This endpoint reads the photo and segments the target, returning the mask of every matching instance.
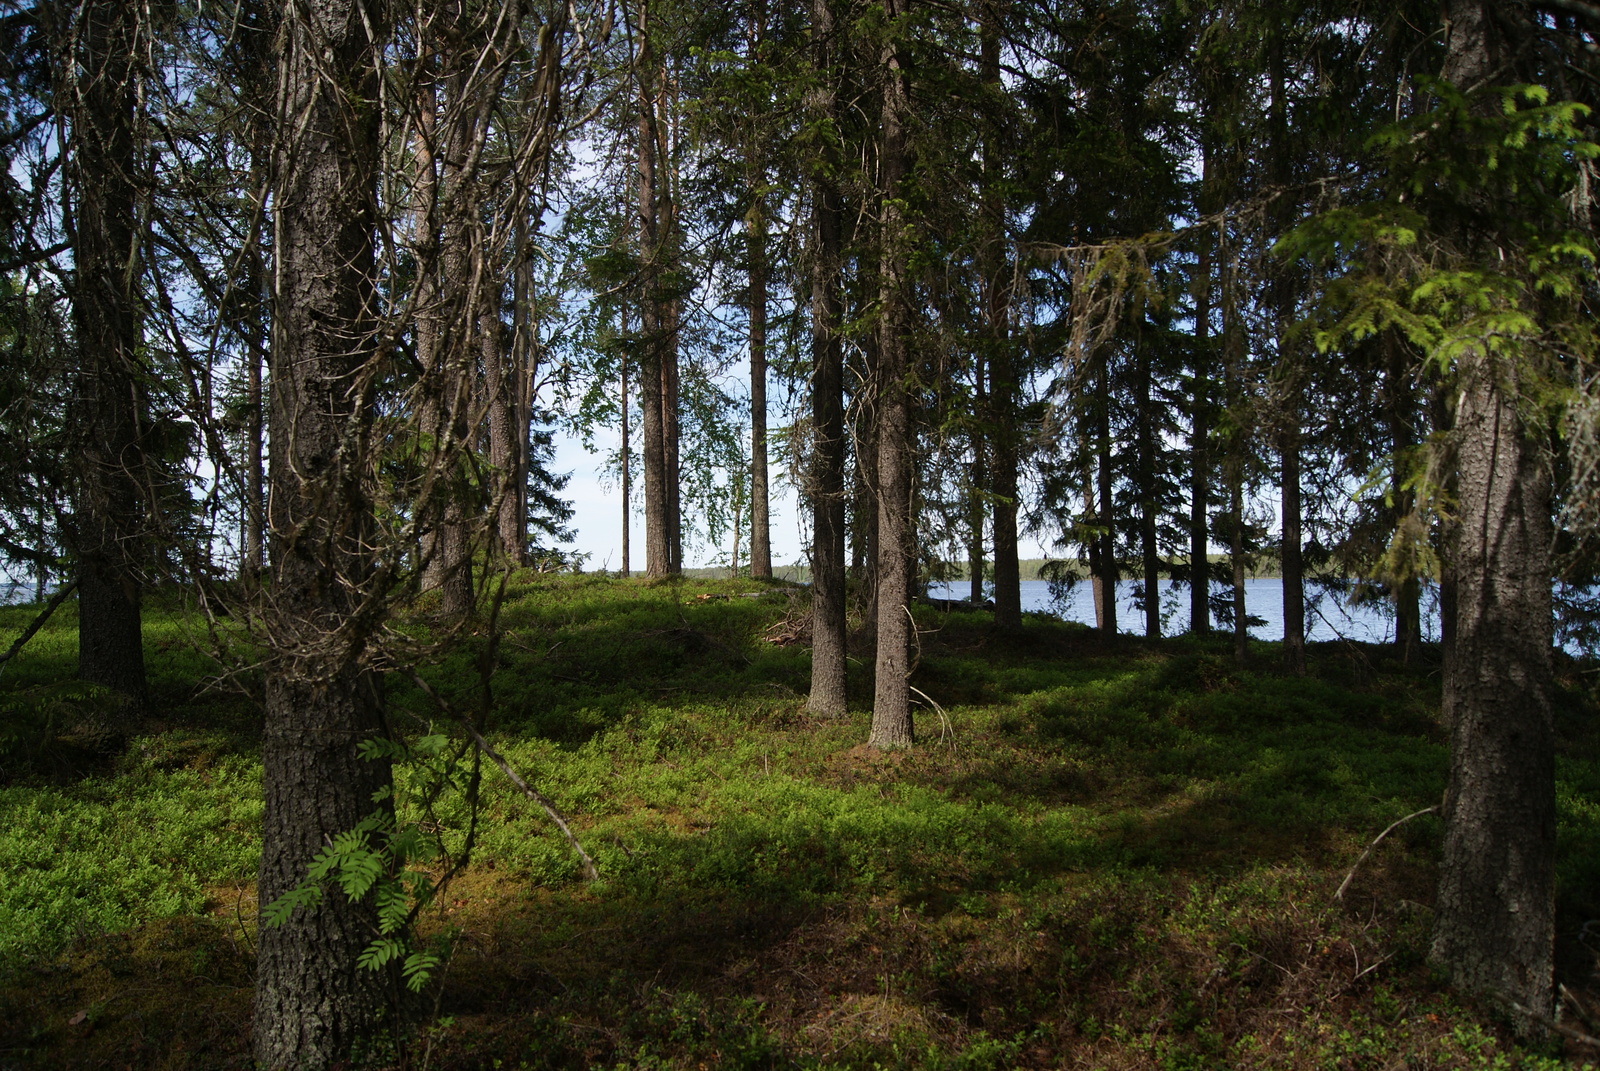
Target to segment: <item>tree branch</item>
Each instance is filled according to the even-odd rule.
[[[1360,856],[1347,874],[1336,893],[1334,900],[1339,901],[1349,886],[1358,868],[1378,845],[1384,839],[1395,829],[1421,815],[1438,812],[1440,805],[1434,805],[1415,812],[1393,822],[1377,836]]]
[[[492,761],[510,781],[530,799],[543,809],[565,837],[580,859],[589,880],[594,881],[600,878],[594,863],[564,819],[551,802],[522,778],[488,743],[471,720],[456,712],[447,701],[413,669],[406,669],[406,674],[441,710],[464,726],[472,737],[478,750]]]
[[[18,255],[6,260],[0,261],[0,273],[6,273],[47,260],[62,252],[72,248],[72,243],[68,241],[63,241],[42,249],[35,249]]]
[[[0,671],[3,671],[4,664],[17,655],[25,645],[43,626],[58,608],[77,588],[78,580],[74,578],[58,590],[50,599],[41,611],[14,642],[4,654],[0,654]]]

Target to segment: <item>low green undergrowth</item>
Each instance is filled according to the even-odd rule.
[[[742,581],[647,582],[558,575],[514,583],[502,608],[503,639],[485,705],[481,635],[422,673],[458,708],[488,711],[487,734],[507,760],[566,812],[601,876],[590,884],[541,809],[486,767],[475,860],[426,916],[425,929],[457,936],[435,983],[438,1017],[419,1026],[411,1048],[443,1067],[1009,1068],[1014,1067],[1555,1068],[1555,1055],[1513,1045],[1491,1012],[1457,1003],[1425,964],[1439,822],[1429,814],[1402,825],[1362,862],[1342,900],[1333,895],[1378,830],[1439,800],[1447,762],[1434,667],[1400,668],[1379,648],[1315,646],[1308,678],[1280,676],[1271,644],[1240,669],[1223,648],[1189,640],[1104,642],[1084,628],[1032,620],[1019,638],[996,635],[981,614],[919,612],[919,746],[887,756],[864,749],[872,690],[869,635],[853,639],[848,717],[808,717],[803,591]],[[9,956],[0,1019],[37,1024],[0,1042],[45,1067],[85,1052],[136,1066],[211,1067],[244,1050],[259,772],[254,714],[199,690],[206,664],[175,642],[150,656],[168,708],[115,759],[25,764],[0,793],[0,954]],[[1581,928],[1600,913],[1600,777],[1592,703],[1573,672],[1560,709],[1562,978],[1583,992],[1596,965]],[[70,675],[70,615],[0,685],[16,703]],[[397,680],[388,691],[396,722],[430,734],[456,731],[420,692]],[[450,794],[427,817],[447,843],[461,843],[467,803]],[[173,1008],[199,985],[208,994],[203,1032]],[[151,627],[173,638],[186,628],[175,605]],[[155,1058],[161,1031],[178,1031],[180,1058]]]

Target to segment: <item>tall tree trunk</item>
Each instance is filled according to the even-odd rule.
[[[1097,513],[1095,519],[1099,547],[1100,629],[1107,637],[1114,637],[1118,631],[1116,594],[1119,575],[1115,543],[1115,512],[1113,502],[1113,457],[1112,453],[1110,357],[1103,351],[1098,361],[1096,391],[1096,481]]]
[[[1285,416],[1289,423],[1281,435],[1281,485],[1282,533],[1281,568],[1283,591],[1284,640],[1283,651],[1285,668],[1293,675],[1304,675],[1306,671],[1304,580],[1302,558],[1302,505],[1300,463],[1300,437],[1296,426],[1300,410],[1296,404]]]
[[[631,576],[631,554],[630,539],[631,517],[631,480],[630,405],[628,391],[629,365],[625,349],[620,360],[619,390],[621,418],[621,440],[619,457],[621,500],[621,576],[626,577]],[[628,332],[626,314],[624,310],[621,333],[626,336]]]
[[[1088,565],[1096,629],[1103,632],[1105,627],[1105,588],[1103,580],[1102,551],[1104,546],[1098,535],[1090,535],[1087,545]],[[1092,530],[1098,521],[1099,512],[1096,502],[1095,466],[1091,460],[1085,464],[1083,474],[1083,507],[1086,523]]]
[[[1148,350],[1136,336],[1139,399],[1138,428],[1141,567],[1144,592],[1145,636],[1156,639],[1161,634],[1160,561],[1157,530],[1155,413],[1153,403],[1151,358]]]
[[[644,356],[638,371],[638,388],[641,410],[640,423],[642,466],[645,492],[644,505],[646,576],[657,577],[668,575],[671,568],[669,516],[666,494],[668,474],[662,392],[661,356],[656,322],[647,300],[641,308],[642,351]]]
[[[968,601],[979,606],[984,600],[985,560],[985,536],[987,469],[985,458],[987,446],[981,423],[974,420],[969,438],[972,451],[966,494]],[[974,358],[974,407],[980,419],[988,410],[985,379],[985,364],[981,350]]]
[[[1415,506],[1414,494],[1406,485],[1408,455],[1417,443],[1416,403],[1403,342],[1393,330],[1384,334],[1382,341],[1386,358],[1384,391],[1386,415],[1394,457],[1390,483],[1390,494],[1394,503],[1394,519],[1397,535],[1410,523]],[[1413,665],[1420,656],[1422,640],[1420,594],[1420,579],[1415,570],[1408,568],[1395,585],[1396,631],[1394,639],[1403,665]]]
[[[488,134],[489,111],[497,86],[479,82],[481,49],[488,46],[482,26],[470,24],[471,15],[459,8],[448,16],[463,23],[465,30],[446,31],[442,48],[448,72],[446,83],[447,125],[440,191],[444,215],[439,255],[441,291],[437,375],[433,383],[439,408],[435,448],[436,480],[445,497],[436,553],[442,613],[458,619],[472,612],[475,602],[472,562],[474,535],[482,530],[484,504],[460,460],[464,452],[474,447],[480,431],[475,413],[479,387],[478,367],[493,346],[497,366],[504,360],[499,355],[498,283],[494,284],[492,339],[483,338],[490,285],[486,278],[489,256],[481,213],[485,196],[480,167]]]
[[[662,360],[663,378],[663,422],[668,484],[666,488],[671,557],[670,572],[674,575],[680,574],[683,566],[681,425],[680,412],[680,335],[682,311],[681,296],[674,290],[661,296],[663,306],[661,318],[665,331]],[[658,206],[664,243],[662,249],[676,268],[680,252],[677,214],[679,177],[677,168],[679,136],[676,86],[664,64],[660,72],[661,81],[660,108],[666,115],[656,125],[658,140]]]
[[[678,340],[678,311],[675,302],[664,310],[663,321],[667,326],[662,355],[662,389],[664,464],[668,481],[665,489],[670,560],[668,570],[673,575],[681,574],[683,563],[681,496],[682,465],[680,448],[681,440],[681,425],[678,402],[680,395]]]
[[[1551,482],[1539,431],[1525,425],[1519,403],[1531,372],[1516,365],[1516,358],[1478,350],[1458,359],[1455,393],[1459,520],[1453,543],[1457,588],[1454,644],[1445,666],[1447,719],[1451,735],[1451,768],[1443,809],[1445,832],[1430,956],[1462,990],[1494,999],[1511,1012],[1522,1034],[1545,1037],[1554,1002],[1555,838],[1554,730],[1551,703]],[[1448,4],[1445,79],[1465,91],[1499,76],[1501,61],[1492,5],[1485,0],[1453,0]],[[1497,254],[1478,235],[1462,234],[1461,247],[1491,258]]]
[[[759,204],[752,209],[753,216],[749,226],[750,254],[749,277],[749,345],[751,388],[751,512],[750,575],[757,578],[770,578],[772,574],[769,507],[767,407],[766,385],[767,375],[767,311],[768,291],[766,257],[766,229],[764,215]]]
[[[983,226],[986,339],[989,343],[990,409],[993,440],[990,455],[993,514],[993,555],[995,622],[997,629],[1021,628],[1021,601],[1017,519],[1018,512],[1019,408],[1021,403],[1016,351],[1010,336],[1010,296],[1005,279],[1006,265],[1005,206],[1000,182],[1003,151],[997,130],[987,131],[984,146]],[[993,93],[1001,92],[999,23],[993,5],[985,5],[980,28],[980,77]]]
[[[1466,991],[1521,1006],[1515,1015],[1524,1033],[1542,1034],[1553,1004],[1555,808],[1553,715],[1551,705],[1551,542],[1550,481],[1540,445],[1526,430],[1515,403],[1515,375],[1480,356],[1462,369],[1457,426],[1460,520],[1455,542],[1457,593],[1455,643],[1444,671],[1450,682],[1444,714],[1451,733],[1451,765],[1444,810],[1446,829],[1430,956]]]
[[[1235,659],[1241,665],[1248,659],[1248,615],[1246,599],[1246,569],[1244,539],[1243,465],[1241,457],[1233,456],[1228,460],[1227,475],[1230,498],[1229,528],[1234,650]]]
[[[1234,657],[1241,666],[1248,660],[1248,613],[1246,597],[1245,505],[1244,490],[1247,443],[1244,432],[1235,419],[1235,428],[1229,439],[1225,467],[1229,498],[1229,549],[1232,590]],[[1244,395],[1244,339],[1238,304],[1236,265],[1230,263],[1227,245],[1227,223],[1224,219],[1219,225],[1217,253],[1221,278],[1221,339],[1224,350],[1225,390],[1229,406],[1241,407]]]
[[[529,562],[529,499],[528,488],[532,450],[531,433],[533,404],[539,354],[537,340],[538,322],[532,276],[532,243],[527,232],[526,212],[520,212],[514,227],[515,265],[513,274],[511,360],[513,379],[511,386],[513,459],[511,472],[515,559],[518,565],[526,566]]]
[[[879,362],[878,353],[879,332],[869,332],[858,339],[864,357],[861,378],[864,388],[855,394],[847,417],[853,425],[850,441],[855,449],[852,473],[855,483],[853,501],[855,513],[851,536],[859,612],[863,623],[875,628],[877,620],[878,596],[879,516],[877,506],[879,487],[879,451],[880,429],[877,417],[877,389],[874,379]],[[862,271],[863,277],[872,278],[872,272]]]
[[[881,153],[882,195],[879,346],[877,374],[878,448],[878,582],[875,698],[869,744],[877,749],[907,747],[914,741],[909,700],[909,651],[913,625],[910,615],[911,590],[912,514],[910,401],[907,390],[909,318],[906,235],[902,185],[907,171],[905,125],[909,117],[909,94],[898,46],[907,0],[883,0],[888,37],[882,52],[883,77]]]
[[[994,377],[991,400],[1008,396],[1011,402],[995,401],[996,405],[1008,409],[1010,414],[997,423],[992,455],[992,484],[994,493],[993,532],[993,559],[995,622],[997,629],[1018,629],[1022,625],[1018,528],[1018,453],[1016,415],[1018,395],[1014,356],[1008,349],[997,352],[991,368]]]
[[[437,57],[432,39],[418,41],[419,54],[415,84],[417,125],[413,159],[414,241],[412,250],[418,266],[416,296],[415,345],[417,362],[426,386],[421,392],[417,421],[425,440],[424,463],[429,465],[437,447],[441,412],[436,390],[431,383],[440,375],[441,292],[439,276],[440,234],[440,203],[437,164],[439,154]],[[441,585],[439,530],[443,509],[432,496],[420,505],[418,549],[423,590],[435,590]]]
[[[750,211],[747,217],[749,305],[749,346],[751,389],[751,500],[750,575],[755,578],[772,577],[770,526],[767,405],[767,316],[769,273],[767,246],[767,172],[765,151],[760,140],[763,131],[753,129],[748,154],[752,170]],[[750,58],[753,65],[763,62],[761,47],[765,34],[766,7],[761,2],[756,9],[750,40]]]
[[[72,288],[73,319],[80,362],[73,401],[74,423],[80,431],[73,541],[79,568],[79,678],[116,692],[123,700],[117,720],[124,723],[142,712],[147,692],[141,633],[141,575],[146,544],[142,438],[143,376],[138,350],[140,333],[133,287],[138,274],[135,232],[135,58],[138,48],[140,8],[135,5],[93,0],[74,12],[62,8],[51,16],[69,21],[52,27],[57,37],[58,95],[71,125],[67,172],[73,211],[75,269]]]
[[[1282,538],[1281,543],[1281,568],[1284,630],[1283,653],[1285,667],[1292,675],[1306,674],[1304,579],[1302,561],[1301,429],[1303,401],[1298,370],[1288,349],[1287,330],[1295,310],[1289,264],[1277,264],[1271,283],[1273,311],[1276,321],[1276,347],[1280,373],[1284,378],[1285,395],[1280,432]],[[1272,171],[1275,183],[1285,192],[1292,178],[1285,85],[1283,34],[1280,27],[1269,30],[1269,74]],[[1287,193],[1281,191],[1272,208],[1274,230],[1281,234],[1294,219]]]
[[[1190,474],[1191,488],[1189,530],[1190,595],[1189,629],[1196,635],[1209,634],[1211,621],[1209,595],[1211,570],[1209,556],[1208,524],[1210,500],[1211,459],[1209,454],[1210,414],[1211,273],[1212,263],[1210,241],[1202,237],[1196,264],[1193,373],[1190,445]],[[1203,164],[1202,190],[1209,183],[1210,162],[1208,154]]]
[[[846,711],[846,543],[844,373],[839,286],[841,212],[830,152],[820,151],[814,154],[816,164],[810,176],[814,251],[811,264],[812,396],[814,440],[810,493],[813,518],[811,573],[813,607],[811,684],[807,710],[819,715],[838,716]],[[808,105],[813,121],[820,126],[833,123],[835,107],[832,54],[834,30],[830,0],[812,0],[811,46],[816,85]]]
[[[240,324],[246,369],[246,397],[243,538],[240,578],[248,591],[258,587],[266,560],[265,485],[265,403],[263,369],[268,357],[270,309],[271,299],[266,259],[266,184],[271,173],[272,133],[270,122],[273,72],[272,47],[276,18],[262,1],[241,3],[239,41],[246,98],[254,107],[249,123],[250,196],[257,200],[252,210],[258,216],[242,264],[247,305]]]
[[[480,235],[478,246],[480,252],[478,334],[486,397],[490,464],[495,476],[491,506],[492,553],[502,560],[514,564],[521,561],[523,535],[517,508],[517,452],[515,420],[517,378],[513,351],[506,343],[499,314],[501,296],[499,271],[493,266],[492,253],[486,246],[486,236]]]
[[[638,137],[640,255],[643,263],[640,313],[642,357],[638,371],[641,421],[647,576],[665,576],[673,572],[673,535],[670,487],[675,481],[675,467],[669,454],[667,410],[672,395],[667,385],[667,334],[671,326],[663,320],[664,307],[660,299],[663,241],[660,205],[655,61],[650,41],[649,5],[641,3],[637,65],[640,114]]]
[[[391,785],[388,763],[358,758],[359,743],[382,732],[376,680],[363,666],[363,639],[378,622],[351,620],[370,568],[371,504],[364,484],[370,438],[351,429],[370,429],[370,381],[374,351],[374,247],[378,137],[376,100],[381,42],[368,37],[366,11],[344,0],[313,0],[283,8],[283,55],[275,118],[283,138],[275,171],[275,331],[272,355],[271,462],[274,584],[267,626],[271,644],[263,742],[264,810],[258,892],[265,905],[304,879],[314,854],[375,809],[374,796]],[[253,1028],[254,1058],[264,1068],[326,1067],[349,1056],[354,1041],[374,1034],[383,1022],[388,979],[380,972],[357,969],[355,959],[376,932],[376,910],[371,900],[351,901],[333,889],[315,906],[301,908],[281,927],[262,927],[258,940]]]

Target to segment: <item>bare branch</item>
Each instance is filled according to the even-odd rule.
[[[4,654],[0,654],[0,672],[3,672],[4,664],[17,655],[25,645],[43,626],[58,608],[77,588],[77,579],[75,578],[63,586],[54,594],[41,611],[12,644]]]
[[[1425,814],[1437,812],[1441,805],[1434,805],[1415,812],[1393,822],[1377,836],[1357,860],[1341,884],[1334,897],[1336,901],[1342,900],[1343,895],[1350,884],[1358,868],[1370,854],[1393,830],[1410,821]]]
[[[519,775],[487,741],[470,719],[459,713],[430,685],[413,669],[407,669],[405,675],[445,713],[464,727],[472,737],[478,750],[492,761],[510,781],[532,801],[542,808],[564,836],[582,862],[587,878],[591,881],[599,880],[599,874],[593,861],[571,830],[565,819],[548,799]]]

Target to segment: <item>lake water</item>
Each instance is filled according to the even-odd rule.
[[[1341,596],[1307,585],[1307,640],[1314,641],[1346,639],[1364,642],[1386,642],[1394,640],[1394,617],[1382,603],[1348,607]],[[1095,625],[1092,588],[1086,580],[1077,583],[1063,606],[1052,603],[1048,581],[1021,581],[1022,610],[1052,613],[1066,620]],[[1246,613],[1266,622],[1249,628],[1251,637],[1277,642],[1283,640],[1282,583],[1278,578],[1259,578],[1245,581]],[[1160,587],[1164,635],[1187,631],[1189,607],[1188,586],[1165,580]],[[1144,633],[1144,613],[1131,601],[1135,582],[1122,580],[1117,586],[1118,631],[1136,634]],[[931,597],[961,599],[970,595],[970,583],[961,581],[951,584],[934,584],[928,589]],[[1425,639],[1438,639],[1437,610],[1425,596],[1423,629]],[[1213,594],[1228,590],[1224,585],[1213,585]]]
[[[1366,642],[1383,642],[1393,640],[1393,616],[1380,603],[1348,608],[1338,594],[1320,594],[1314,586],[1307,585],[1307,639],[1317,641],[1343,638]],[[1087,581],[1077,584],[1062,607],[1052,603],[1048,582],[1036,580],[1021,582],[1022,609],[1051,613],[1066,620],[1094,625],[1093,591]],[[1266,622],[1249,629],[1252,637],[1263,640],[1282,641],[1282,581],[1264,578],[1246,580],[1246,605],[1248,614]],[[1187,631],[1188,613],[1188,586],[1165,581],[1161,588],[1164,635]],[[1142,635],[1144,629],[1144,614],[1132,603],[1133,581],[1118,583],[1118,631]],[[30,583],[0,583],[0,605],[33,601],[36,588]],[[970,592],[970,584],[963,582],[930,585],[929,594],[937,598],[964,599]],[[1424,637],[1437,639],[1437,609],[1428,598],[1424,598]],[[1213,591],[1224,591],[1223,585],[1215,585]]]
[[[9,605],[35,602],[37,591],[36,585],[30,582],[21,583],[13,582],[0,582],[0,605]],[[47,588],[47,594],[54,591],[58,585],[52,584]]]

